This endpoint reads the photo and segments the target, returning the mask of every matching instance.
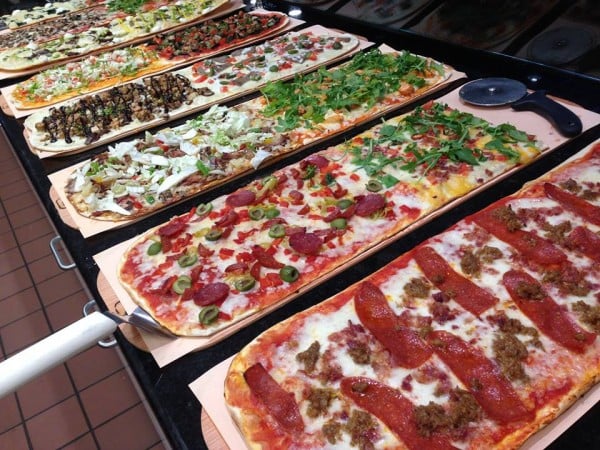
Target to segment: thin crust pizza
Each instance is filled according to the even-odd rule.
[[[358,67],[368,66],[362,63],[329,72],[321,70],[319,85],[328,87],[336,102],[345,102],[348,107],[354,102],[351,109],[324,110],[322,115],[311,117],[299,116],[291,130],[282,130],[281,123],[285,120],[289,124],[293,113],[263,113],[273,102],[261,97],[230,108],[214,106],[210,111],[177,127],[164,129],[155,134],[148,133],[143,139],[118,143],[105,152],[95,156],[72,174],[65,190],[68,199],[83,216],[99,220],[131,220],[151,213],[170,204],[192,196],[260,166],[268,160],[296,151],[311,143],[351,127],[373,116],[386,101],[385,97],[369,107],[362,99],[351,94],[337,95],[336,88],[345,87],[346,78],[335,74],[341,73],[353,74]],[[427,61],[409,54],[392,56],[374,52],[375,59],[412,60],[422,69]],[[395,86],[390,86],[391,93],[404,88],[401,77],[394,77]],[[368,83],[376,83],[381,88],[380,81],[370,79],[361,92],[367,91]],[[368,70],[363,73],[366,81],[374,73]],[[442,75],[423,77],[431,82]],[[301,83],[306,79],[300,76],[291,85]],[[312,90],[310,83],[303,83],[307,93]],[[227,77],[223,79],[234,83],[235,78]],[[368,57],[366,61],[374,62],[374,58]],[[410,70],[404,75],[413,77]],[[303,108],[298,97],[298,108]],[[347,114],[340,118],[342,110]]]
[[[14,9],[11,13],[0,16],[0,22],[10,29],[14,29],[56,17],[62,16],[76,10],[85,9],[93,4],[97,5],[103,3],[103,0],[96,1],[88,0],[68,0],[66,1],[58,1],[39,6],[35,6],[25,9]]]
[[[156,44],[141,44],[132,47],[116,49],[47,69],[17,84],[8,96],[17,109],[37,109],[132,80],[223,51],[244,45],[248,41],[259,39],[275,32],[287,24],[287,16],[280,13],[249,13],[241,11],[225,18],[208,20],[191,28],[203,31],[195,36],[202,40],[213,39],[215,29],[219,30],[220,41],[207,45],[204,52],[191,51],[177,58],[160,55]],[[169,33],[179,41],[183,40],[183,29]]]
[[[352,449],[515,449],[542,427],[551,422],[600,379],[600,275],[597,269],[600,258],[600,143],[591,150],[516,193],[463,220],[388,264],[382,269],[331,298],[280,323],[258,336],[234,358],[225,382],[225,400],[249,448],[256,449]]]
[[[0,51],[0,70],[7,71],[20,71],[40,67],[44,65],[78,57],[97,51],[123,45],[135,40],[144,38],[172,28],[179,27],[186,23],[196,21],[225,4],[227,0],[187,0],[175,2],[149,10],[117,17],[108,23],[95,24],[76,34],[68,33],[53,39],[36,43],[32,42],[28,44]]]
[[[118,271],[119,279],[132,298],[164,326],[180,336],[208,336],[256,312],[284,301],[303,287],[317,280],[451,201],[479,187],[517,165],[526,163],[543,151],[533,138],[506,124],[494,126],[470,114],[451,109],[439,103],[429,103],[413,112],[388,121],[340,145],[314,154],[232,193],[196,207],[188,213],[150,230],[134,242],[123,255]]]

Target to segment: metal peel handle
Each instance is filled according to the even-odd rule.
[[[93,345],[99,340],[114,332],[118,325],[112,320],[99,312],[95,312],[49,336],[0,363],[0,398],[14,391],[24,384]]]

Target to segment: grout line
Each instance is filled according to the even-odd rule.
[[[143,404],[142,400],[140,399],[139,401],[117,414],[98,424],[91,430],[94,431],[105,425],[111,421],[121,416],[141,404]]]

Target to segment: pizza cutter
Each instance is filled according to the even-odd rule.
[[[483,107],[510,105],[515,111],[531,111],[545,118],[563,135],[567,137],[574,137],[582,132],[582,123],[578,116],[566,107],[547,97],[542,89],[528,94],[526,85],[514,79],[494,77],[492,78],[482,78],[464,84],[459,91],[459,96],[464,102]]]

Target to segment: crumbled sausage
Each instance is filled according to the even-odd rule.
[[[480,419],[482,415],[481,408],[473,396],[467,391],[460,389],[455,389],[449,394],[450,400],[447,410],[442,405],[432,402],[427,405],[417,406],[415,409],[414,415],[418,431],[421,436],[428,437],[437,432],[450,432],[458,429]]]
[[[418,432],[421,436],[428,437],[434,432],[448,429],[450,426],[450,417],[442,406],[436,403],[430,401],[428,405],[420,405],[415,407],[414,416]]]
[[[412,278],[404,287],[405,293],[412,297],[421,298],[426,298],[429,294],[431,287],[429,283],[423,278]]]
[[[581,197],[585,200],[592,201],[597,200],[600,196],[600,192],[594,191],[587,189],[581,193]]]
[[[330,444],[334,444],[341,438],[342,426],[340,423],[334,420],[328,420],[322,427],[322,431],[325,437]]]
[[[501,250],[496,247],[486,245],[479,250],[477,254],[481,261],[485,263],[490,263],[497,259],[501,258],[502,254]]]
[[[581,190],[581,187],[575,180],[571,179],[567,180],[567,181],[560,183],[560,187],[563,189],[575,194]]]
[[[461,258],[460,263],[461,269],[465,274],[470,275],[478,275],[481,270],[481,265],[480,261],[475,254],[471,250],[467,250]]]
[[[346,424],[346,430],[351,437],[351,445],[356,446],[361,450],[370,450],[374,448],[373,439],[376,434],[376,428],[377,424],[370,414],[364,411],[354,409]]]
[[[537,329],[532,327],[528,327],[524,325],[517,319],[507,317],[505,313],[503,312],[495,315],[488,316],[488,320],[492,323],[496,324],[501,332],[509,334],[517,334],[532,337],[528,343],[541,349],[542,345],[539,339],[539,333]]]
[[[523,366],[523,361],[527,358],[528,352],[525,345],[513,334],[501,333],[495,336],[492,347],[495,355],[495,359],[498,363],[503,373],[508,379],[513,380],[527,381],[528,377]]]
[[[498,207],[493,213],[493,216],[504,223],[510,233],[516,231],[523,227],[523,224],[509,204],[509,206]]]
[[[332,401],[335,397],[335,393],[332,389],[318,388],[314,388],[310,390],[307,400],[308,400],[307,415],[312,418],[315,418],[326,414]]]
[[[518,295],[523,298],[530,300],[540,300],[546,296],[540,284],[538,283],[519,282],[516,290]]]
[[[579,302],[574,303],[572,307],[573,311],[577,312],[581,321],[585,324],[591,327],[594,332],[600,333],[600,306],[592,306],[582,301],[577,301]]]
[[[357,342],[351,342],[348,349],[348,354],[356,364],[369,364],[371,357],[371,352],[369,348],[365,343]]]
[[[304,365],[305,371],[308,373],[312,373],[314,370],[319,357],[320,345],[318,341],[314,341],[307,350],[301,352],[296,355],[296,360]]]
[[[571,231],[572,227],[570,221],[565,221],[556,225],[552,225],[548,223],[545,223],[542,228],[546,231],[545,237],[554,242],[558,244],[563,244],[566,239],[566,234]]]
[[[544,271],[543,277],[543,281],[551,283],[557,286],[562,293],[578,296],[586,296],[590,290],[590,285],[581,273],[576,268],[572,267],[562,267],[559,269],[552,269]]]

